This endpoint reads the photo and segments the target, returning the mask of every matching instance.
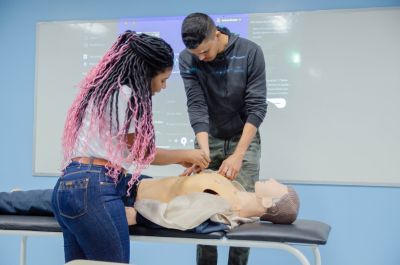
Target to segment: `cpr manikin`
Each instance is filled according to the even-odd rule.
[[[259,217],[264,221],[270,221],[274,223],[287,224],[294,222],[297,217],[299,206],[299,200],[297,194],[293,188],[282,184],[273,179],[265,181],[258,181],[255,185],[255,192],[247,192],[237,183],[233,182],[218,174],[213,172],[207,172],[190,176],[170,177],[159,179],[143,179],[138,185],[135,207],[145,201],[157,201],[167,205],[178,198],[188,198],[194,194],[209,194],[214,196],[208,196],[217,200],[222,198],[228,205],[233,214],[239,217],[247,218],[252,217]],[[128,223],[132,225],[136,223],[136,211],[132,208],[127,208],[127,213]],[[208,206],[213,205],[213,200],[210,200]]]

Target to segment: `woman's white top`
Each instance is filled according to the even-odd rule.
[[[93,103],[90,103],[87,108],[85,116],[83,119],[75,145],[73,157],[92,157],[110,160],[107,154],[106,142],[109,137],[108,132],[100,131],[98,120],[92,120],[92,113]],[[131,94],[131,88],[125,85],[121,87],[118,97],[118,117],[120,128],[123,126],[125,120],[127,104]],[[117,144],[119,141],[117,138],[117,125],[115,117],[115,110],[114,110],[112,122],[112,128],[111,132],[113,137],[113,144]],[[109,120],[111,107],[111,102],[109,102],[104,116],[106,120],[106,124],[110,124]],[[135,131],[134,121],[133,118],[127,133],[134,133]],[[122,163],[121,166],[129,172],[131,167],[133,168],[133,164]],[[126,146],[126,150],[121,150],[125,153],[123,157],[127,157],[129,151]],[[115,93],[113,101],[115,105],[117,96]],[[90,126],[92,122],[98,123]],[[89,133],[89,129],[94,130]],[[106,130],[109,130],[108,126]]]

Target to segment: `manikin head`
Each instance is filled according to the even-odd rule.
[[[296,219],[298,214],[300,203],[298,195],[296,191],[292,187],[288,187],[278,182],[271,178],[270,180],[262,182],[256,182],[255,188],[256,196],[260,197],[262,205],[267,209],[265,214],[263,214],[260,218],[261,221],[269,221],[276,224],[289,224],[293,223]]]

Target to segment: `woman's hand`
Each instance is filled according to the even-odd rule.
[[[205,151],[198,149],[191,149],[189,150],[185,149],[173,150],[175,149],[170,150],[159,148],[157,148],[154,160],[152,162],[153,165],[160,165],[179,164],[187,168],[192,166],[197,165],[203,169],[208,167],[210,160],[209,156],[207,155]]]
[[[194,149],[192,150],[184,150],[188,153],[184,156],[184,160],[179,164],[187,168],[185,170],[180,176],[189,176],[193,174],[194,173],[198,173],[202,171],[203,169],[207,168],[210,162],[211,162],[209,156],[204,150],[198,149]]]
[[[209,157],[206,153],[206,152],[200,149],[193,149],[191,150],[185,150],[186,154],[183,157],[183,159],[180,164],[188,168],[195,165],[201,168],[201,170],[207,168],[209,164],[211,161]]]
[[[196,165],[193,165],[185,169],[185,171],[178,176],[189,176],[196,173],[200,173],[202,170],[202,168]]]

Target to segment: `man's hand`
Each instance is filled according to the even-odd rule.
[[[222,175],[231,180],[234,180],[237,176],[242,166],[243,156],[234,153],[224,160],[219,169],[218,173]]]

